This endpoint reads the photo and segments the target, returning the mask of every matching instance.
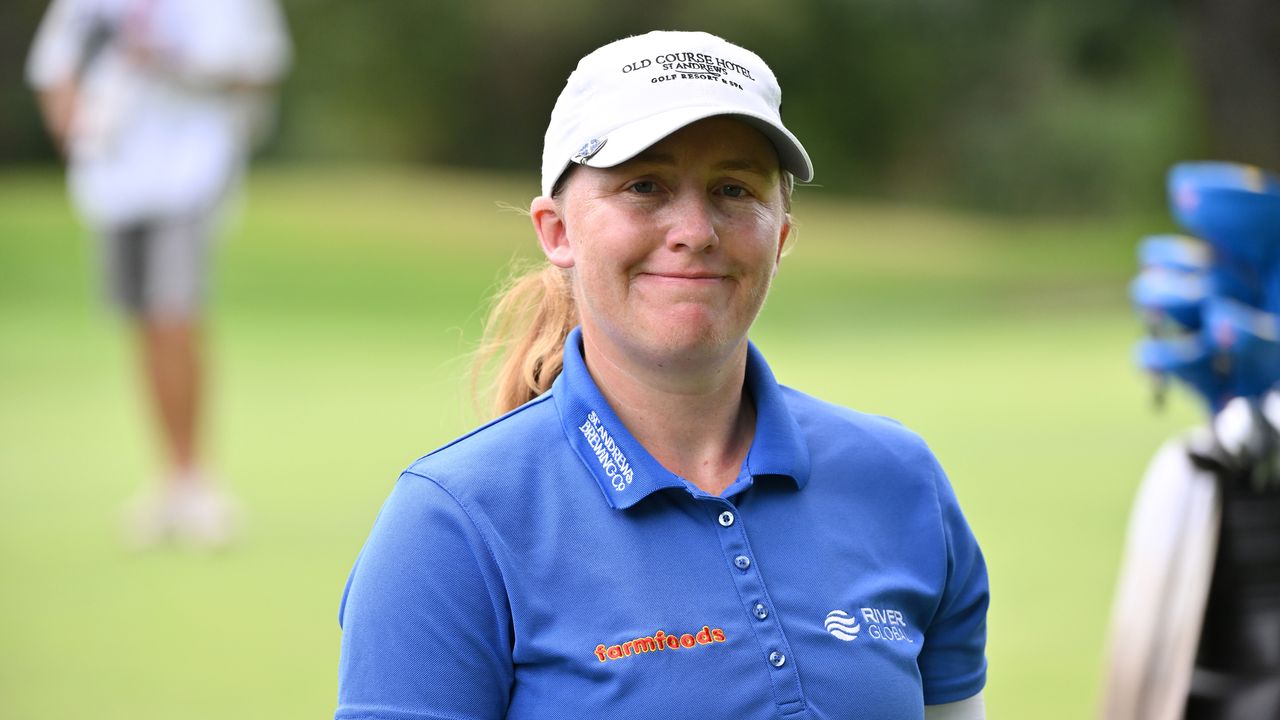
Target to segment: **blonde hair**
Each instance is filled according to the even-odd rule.
[[[496,300],[485,321],[483,335],[472,364],[472,389],[478,410],[484,405],[482,397],[490,397],[488,410],[491,417],[497,417],[545,393],[562,370],[564,343],[571,330],[579,324],[578,309],[574,298],[571,271],[546,262],[522,271],[518,268],[495,296]],[[793,175],[785,170],[781,173],[780,190],[784,211],[789,215],[794,184]],[[565,173],[556,184],[552,197],[559,195],[569,173]],[[496,363],[492,379],[481,391],[482,380]]]
[[[476,392],[477,401],[483,394],[491,397],[489,411],[495,418],[545,393],[562,370],[564,341],[579,321],[568,270],[546,263],[522,273],[515,272],[496,296],[496,300],[486,319],[483,335],[473,361],[472,385],[475,392],[492,364],[498,364],[485,393]]]

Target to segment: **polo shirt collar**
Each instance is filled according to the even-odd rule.
[[[659,489],[688,487],[685,481],[662,466],[629,432],[604,398],[588,371],[583,357],[580,328],[575,328],[566,338],[562,371],[553,384],[551,391],[566,438],[586,468],[596,479],[607,501],[613,508],[626,509]],[[752,476],[783,476],[793,481],[799,490],[807,483],[810,466],[809,453],[797,424],[769,367],[756,347],[749,342],[745,384],[754,401],[757,415],[755,435],[743,469]]]
[[[760,351],[749,341],[745,383],[754,401],[757,416],[755,434],[745,462],[751,477],[780,476],[791,479],[799,490],[804,488],[810,476],[810,459],[809,450],[800,429],[785,400],[782,387],[778,383]]]

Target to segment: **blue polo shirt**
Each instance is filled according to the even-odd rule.
[[[856,413],[779,385],[754,345],[749,351],[745,384],[758,414],[755,437],[738,479],[720,496],[708,495],[661,466],[628,432],[597,389],[583,361],[578,330],[566,342],[564,370],[549,392],[419,460],[404,472],[386,502],[348,580],[339,615],[343,630],[337,719],[444,720],[617,717],[888,720],[923,717],[923,706],[963,700],[982,690],[988,585],[984,561],[947,480],[924,442],[892,420]]]

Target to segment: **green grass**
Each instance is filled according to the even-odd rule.
[[[93,258],[53,173],[12,171],[0,174],[0,554],[5,580],[0,597],[0,716],[7,718],[324,718],[334,706],[338,647],[337,602],[348,570],[399,468],[472,425],[462,355],[476,337],[482,305],[510,259],[535,257],[527,219],[496,204],[523,206],[534,190],[532,178],[380,168],[265,169],[253,177],[250,202],[220,250],[210,335],[214,378],[210,441],[217,468],[248,506],[250,529],[243,545],[224,555],[196,556],[173,551],[131,556],[116,543],[116,508],[155,471],[155,443],[142,405],[127,326],[100,307]],[[1011,221],[918,208],[860,204],[811,188],[796,198],[801,231],[753,335],[783,382],[847,405],[900,418],[927,438],[944,463],[987,555],[992,579],[987,700],[992,718],[1087,718],[1095,707],[1110,597],[1129,503],[1143,467],[1161,440],[1197,419],[1196,407],[1179,397],[1164,414],[1152,413],[1147,384],[1128,360],[1138,330],[1123,295],[1138,235],[1165,229],[1158,220]]]

